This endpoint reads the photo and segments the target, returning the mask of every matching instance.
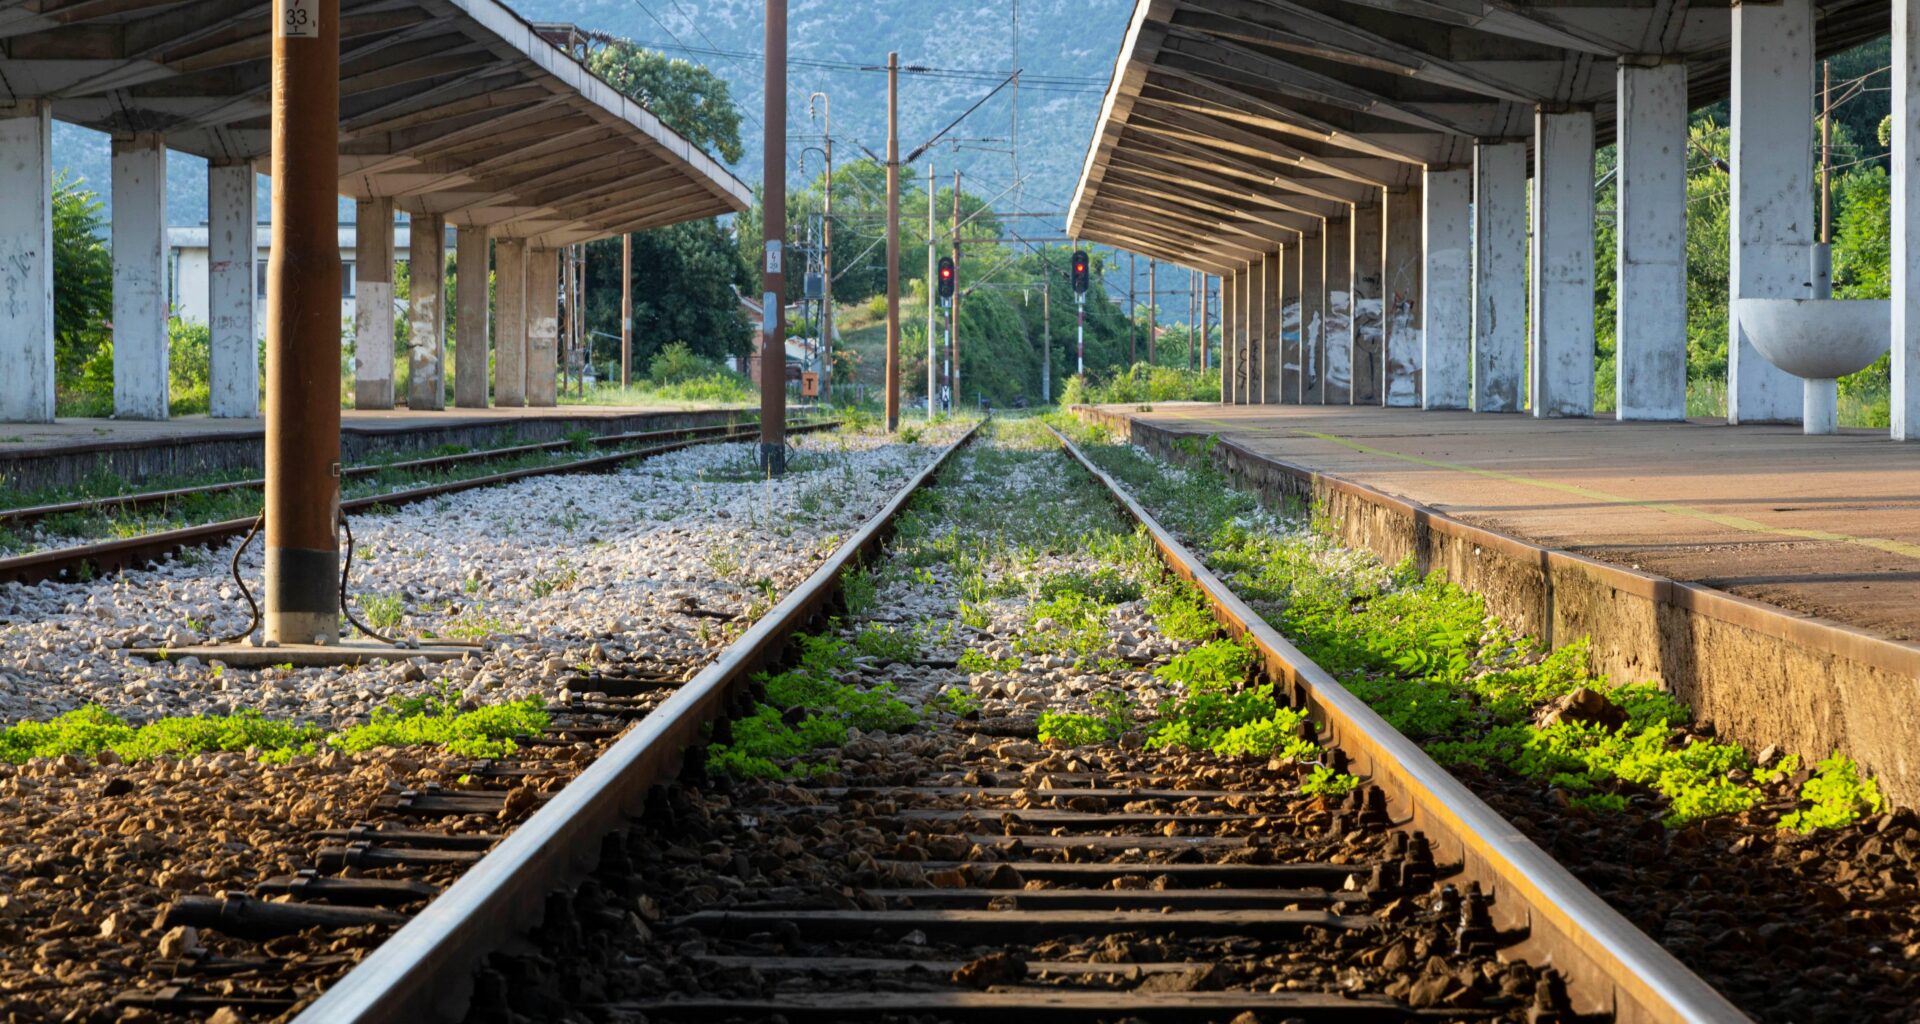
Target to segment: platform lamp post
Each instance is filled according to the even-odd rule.
[[[831,128],[830,98],[823,92],[813,92],[809,97],[808,104],[810,117],[815,99],[821,103],[825,178],[823,214],[821,322],[819,327],[822,357],[820,396],[823,401],[831,401],[832,354],[834,337],[832,295],[833,273],[832,253],[833,231],[833,160]]]
[[[886,63],[887,87],[887,133],[885,162],[887,203],[885,249],[887,263],[885,380],[884,405],[886,428],[890,433],[898,430],[900,419],[900,343],[901,335],[899,305],[900,290],[899,259],[900,161],[898,142],[898,52],[889,52]]]
[[[766,0],[764,48],[765,71],[763,121],[763,309],[761,339],[760,468],[769,478],[785,475],[785,422],[784,265],[787,86],[787,0]]]
[[[265,428],[265,639],[276,644],[331,644],[339,642],[340,386],[339,380],[341,267],[336,221],[338,178],[339,0],[275,0],[271,74],[272,239],[268,263]]]

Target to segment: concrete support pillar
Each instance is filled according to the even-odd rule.
[[[1279,402],[1300,402],[1300,302],[1306,237],[1300,236],[1287,248],[1282,265],[1280,296],[1280,336],[1281,371]]]
[[[1914,0],[1893,0],[1891,61],[1893,81],[1891,154],[1893,165],[1891,204],[1891,436],[1897,440],[1920,440],[1920,243],[1920,174],[1915,174],[1914,163],[1920,156],[1914,145],[1915,133],[1920,131],[1920,12]]]
[[[395,224],[393,200],[389,197],[376,197],[356,202],[355,319],[355,408],[360,409],[391,409],[395,406],[394,363],[394,301],[393,278]]]
[[[442,214],[416,214],[411,217],[409,249],[409,380],[406,403],[411,410],[440,410],[445,408],[444,375],[445,321],[444,281],[445,259],[445,220]]]
[[[210,414],[215,417],[251,418],[260,415],[260,333],[256,322],[257,218],[255,175],[251,162],[210,163],[207,174],[208,188],[210,375]]]
[[[1348,216],[1327,221],[1325,267],[1326,318],[1324,323],[1322,349],[1325,367],[1321,397],[1322,404],[1349,404],[1351,400],[1353,333],[1352,295],[1354,219]]]
[[[1738,3],[1733,7],[1730,159],[1729,278],[1731,297],[1811,297],[1810,250],[1814,240],[1812,153],[1814,42],[1811,0],[1779,0],[1773,3]],[[1727,402],[1729,423],[1799,422],[1803,392],[1801,381],[1770,364],[1754,349],[1730,303]]]
[[[486,227],[460,226],[456,233],[456,289],[457,311],[455,347],[455,405],[462,408],[484,408],[488,406],[488,372],[490,332],[489,290],[491,251]]]
[[[1284,249],[1276,249],[1263,259],[1264,276],[1262,291],[1263,305],[1261,347],[1261,380],[1260,401],[1265,404],[1277,404],[1282,401],[1282,279],[1286,261]]]
[[[1475,150],[1473,212],[1474,221],[1472,407],[1477,412],[1516,412],[1522,407],[1521,386],[1526,353],[1527,273],[1526,143],[1476,143]]]
[[[1323,222],[1319,231],[1304,238],[1301,248],[1302,278],[1300,297],[1300,318],[1301,330],[1300,349],[1302,361],[1298,399],[1302,404],[1319,404],[1323,402],[1325,369],[1326,269],[1328,222]]]
[[[528,406],[551,407],[557,405],[557,355],[559,312],[559,251],[552,249],[528,249],[526,259],[526,300],[527,314],[526,397]]]
[[[165,236],[166,221],[165,187],[166,151],[162,136],[156,133],[140,133],[111,143],[114,385],[115,418],[160,420],[169,417],[168,281]]]
[[[1230,272],[1219,276],[1220,339],[1219,364],[1222,376],[1221,392],[1223,405],[1235,403],[1234,348],[1233,344],[1235,317],[1234,293],[1235,275]]]
[[[498,239],[495,244],[495,324],[494,401],[498,407],[518,407],[526,405],[527,389],[527,265],[528,255],[524,241],[517,239]]]
[[[1422,243],[1422,187],[1418,185],[1387,193],[1385,205],[1385,279],[1382,292],[1384,327],[1384,385],[1382,399],[1384,406],[1411,407],[1419,404],[1422,357],[1421,321],[1423,248]]]
[[[1472,240],[1472,204],[1474,176],[1470,169],[1429,169],[1424,174],[1422,204],[1423,287],[1421,303],[1421,407],[1432,410],[1469,409],[1472,384],[1474,302],[1472,288],[1474,251]]]
[[[1234,275],[1234,327],[1232,343],[1234,378],[1234,404],[1248,404],[1252,400],[1252,383],[1255,378],[1251,357],[1250,338],[1253,331],[1250,315],[1255,306],[1252,300],[1252,292],[1257,280],[1253,265],[1243,265]]]
[[[1369,206],[1357,206],[1354,212],[1352,290],[1352,332],[1350,405],[1381,405],[1385,376],[1383,291],[1385,275],[1385,203],[1377,202]]]
[[[1559,113],[1536,112],[1535,174],[1531,200],[1533,233],[1529,282],[1531,293],[1530,341],[1531,409],[1535,417],[1591,416],[1594,396],[1594,203],[1593,198],[1594,118],[1591,110]],[[1630,305],[1638,299],[1627,294],[1625,302]]]
[[[50,102],[27,100],[0,106],[0,193],[8,199],[0,205],[0,396],[0,422],[52,422],[55,411],[54,311]]]
[[[1620,420],[1679,420],[1685,417],[1687,375],[1686,176],[1688,121],[1686,70],[1684,63],[1636,63],[1630,58],[1620,60],[1617,72],[1617,169],[1616,348],[1616,418]]]

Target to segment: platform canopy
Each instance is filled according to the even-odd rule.
[[[550,247],[746,209],[752,200],[747,186],[659,119],[596,77],[508,8],[491,0],[342,0],[340,193],[352,197],[388,196],[410,213],[441,213],[455,225],[488,226],[496,237],[523,238],[536,247]],[[253,162],[263,172],[270,149],[271,2],[257,0],[0,0],[0,104],[30,99],[50,99],[55,118],[117,135],[160,133],[168,147],[219,162]]]
[[[1470,166],[1474,141],[1531,140],[1536,110],[1592,109],[1602,135],[1612,132],[1617,62],[1685,63],[1691,105],[1708,104],[1728,94],[1733,22],[1727,2],[1584,0],[1578,3],[1495,0],[1141,0],[1134,10],[1070,210],[1068,231],[1075,236],[1214,273],[1231,273],[1302,231],[1390,190],[1418,183],[1421,170]],[[1888,32],[1888,0],[1832,0],[1814,5],[1819,53],[1836,52]]]

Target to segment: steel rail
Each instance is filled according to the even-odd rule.
[[[1588,888],[1436,762],[1273,629],[1108,474],[1099,468],[1064,434],[1047,425],[1067,453],[1105,487],[1116,502],[1149,533],[1170,570],[1202,589],[1227,632],[1253,640],[1268,672],[1313,709],[1331,743],[1347,753],[1355,772],[1383,790],[1403,818],[1396,827],[1422,830],[1435,841],[1436,859],[1444,851],[1460,862],[1464,879],[1477,881],[1493,899],[1491,910],[1500,929],[1526,938],[1503,951],[1561,971],[1569,980],[1569,995],[1582,1013],[1610,1012],[1616,1024],[1667,1024],[1671,1022],[1746,1022],[1750,1018]]]
[[[118,510],[160,504],[187,497],[263,488],[265,479],[255,478],[160,490],[108,496],[0,510],[0,526],[29,522],[55,515],[111,509]],[[343,469],[342,478],[362,478],[390,471],[428,470],[480,461],[488,461],[574,447],[574,440],[563,439],[387,463],[355,466]],[[597,446],[643,442],[660,439],[705,437],[745,429],[741,424],[726,424],[678,429],[633,432],[596,436],[584,442]]]
[[[926,466],[800,585],[559,792],[423,910],[297,1016],[295,1024],[383,1024],[394,1021],[458,1018],[471,998],[472,973],[486,953],[537,922],[549,892],[593,869],[602,837],[641,809],[651,787],[673,776],[686,749],[699,741],[701,728],[718,718],[755,672],[776,657],[797,630],[820,614],[837,592],[841,572],[884,542],[897,514],[979,430],[978,423]]]
[[[251,517],[196,525],[129,538],[29,553],[0,559],[0,583],[15,582],[30,584],[77,575],[89,565],[96,574],[151,564],[182,548],[208,545],[244,535],[256,521]],[[698,445],[757,436],[757,426],[734,428],[729,433],[595,456],[556,465],[530,467],[341,501],[342,512],[409,504],[448,494],[536,477],[590,471]],[[788,428],[792,434],[838,427],[839,421],[830,420]]]

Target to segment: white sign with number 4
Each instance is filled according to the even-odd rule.
[[[281,8],[282,14],[279,25],[280,35],[285,38],[314,38],[320,36],[320,29],[317,0],[281,0]]]

